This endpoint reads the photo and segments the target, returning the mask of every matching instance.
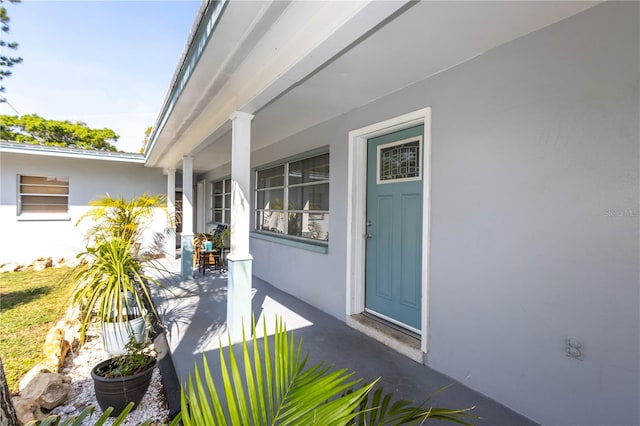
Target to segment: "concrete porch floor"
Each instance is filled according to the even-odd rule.
[[[260,330],[262,330],[262,321],[266,321],[268,330],[273,328],[275,315],[279,315],[285,320],[288,330],[293,330],[296,340],[303,338],[303,353],[309,353],[309,366],[321,361],[339,368],[347,368],[367,382],[381,377],[380,384],[384,386],[386,392],[394,392],[395,398],[421,402],[440,387],[454,384],[433,398],[429,404],[436,407],[459,408],[475,407],[472,413],[483,418],[470,421],[480,425],[536,425],[532,421],[450,378],[412,360],[348,326],[344,323],[329,315],[255,277],[254,276],[252,308]],[[219,367],[219,338],[226,344],[225,322],[226,318],[226,273],[210,272],[203,276],[195,272],[193,280],[166,282],[167,288],[157,300],[158,309],[168,332],[168,340],[180,384],[186,383],[190,372],[194,371],[194,363],[201,365],[204,352],[214,376]]]

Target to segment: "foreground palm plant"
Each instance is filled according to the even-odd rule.
[[[457,410],[438,408],[423,408],[424,403],[416,407],[407,401],[392,402],[392,394],[384,394],[381,388],[372,393],[375,382],[355,388],[361,380],[352,378],[354,374],[346,369],[336,370],[321,363],[306,369],[307,356],[301,357],[301,342],[296,346],[292,332],[288,334],[283,323],[277,320],[272,352],[268,338],[264,338],[264,355],[259,352],[254,323],[252,351],[243,335],[242,350],[243,374],[229,342],[228,361],[220,348],[220,371],[223,389],[218,391],[206,359],[203,359],[203,374],[195,367],[194,378],[190,375],[187,387],[181,392],[182,412],[171,424],[177,425],[181,420],[185,426],[220,425],[372,425],[422,424],[427,419],[444,420],[468,425],[469,409]]]

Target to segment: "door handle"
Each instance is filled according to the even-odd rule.
[[[373,238],[373,235],[367,231],[364,235],[364,238],[367,240],[369,240]],[[367,220],[366,224],[367,228],[371,227],[373,226],[373,222],[371,220]]]

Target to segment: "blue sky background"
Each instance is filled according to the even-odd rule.
[[[121,136],[115,147],[126,152],[139,152],[145,129],[154,124],[200,5],[200,1],[24,1],[18,4],[4,3],[11,19],[11,32],[2,38],[20,43],[17,54],[23,58],[23,63],[14,67],[14,74],[3,82],[6,99],[21,115],[35,113],[46,118],[86,122],[91,127],[112,129]],[[16,115],[8,104],[0,104],[0,114]]]

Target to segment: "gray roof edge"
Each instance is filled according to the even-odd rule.
[[[178,86],[181,73],[189,61],[192,46],[198,35],[200,27],[204,24],[207,17],[207,12],[215,10],[217,3],[221,3],[223,8],[227,0],[201,0],[201,4],[195,18],[190,32],[175,69],[160,109],[153,126],[153,130],[149,138],[149,143],[144,153],[146,161],[154,147],[158,135],[164,126],[163,122],[166,116],[170,114],[168,110],[169,106]]]
[[[64,147],[41,145],[12,142],[4,140],[0,140],[0,152],[18,153],[47,156],[57,156],[73,158],[80,158],[91,159],[137,163],[144,164],[144,154],[89,150]]]

